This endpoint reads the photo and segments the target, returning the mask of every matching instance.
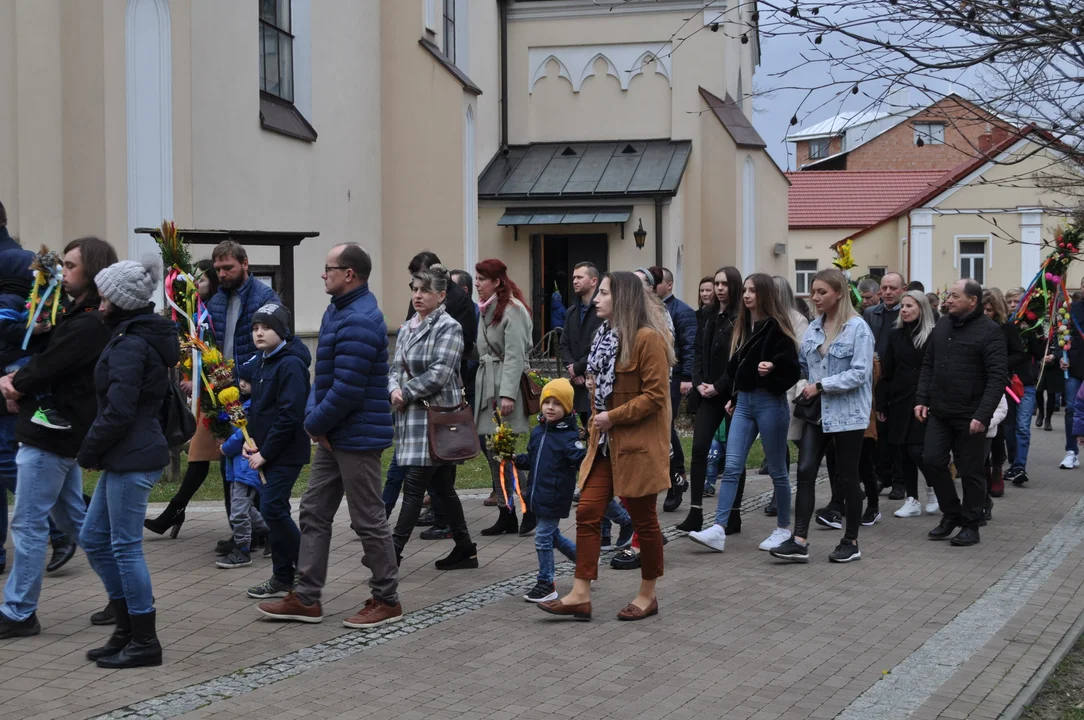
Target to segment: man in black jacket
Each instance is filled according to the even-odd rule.
[[[952,286],[947,304],[949,313],[936,324],[926,351],[916,396],[915,416],[927,425],[923,458],[944,516],[938,526],[927,535],[934,540],[945,540],[959,526],[961,531],[950,540],[953,545],[966,546],[979,543],[979,528],[986,497],[986,483],[984,475],[985,434],[1006,386],[1007,353],[1003,330],[983,313],[981,286],[973,280],[960,280]],[[949,469],[950,452],[963,487],[963,504],[957,495]]]
[[[581,262],[575,266],[572,279],[572,286],[576,299],[567,311],[564,329],[560,337],[559,354],[574,389],[574,409],[579,415],[581,422],[580,427],[586,429],[590,411],[590,399],[585,377],[588,356],[593,338],[602,321],[596,314],[596,308],[593,302],[600,280],[599,269],[592,262]]]
[[[63,290],[70,298],[58,320],[45,351],[32,356],[28,364],[16,373],[0,378],[0,388],[6,400],[20,402],[16,438],[22,445],[17,454],[18,482],[12,531],[17,538],[14,562],[5,589],[5,602],[0,608],[0,638],[32,636],[41,632],[36,613],[44,568],[49,514],[70,538],[78,538],[85,516],[81,472],[76,460],[83,440],[95,418],[97,407],[93,375],[97,360],[110,337],[98,311],[99,299],[94,279],[99,271],[118,261],[113,247],[98,238],[88,237],[69,242],[63,257]],[[71,430],[58,431],[31,422],[37,406],[32,400],[33,394],[51,390],[56,408],[71,424]]]
[[[875,343],[875,353],[879,358],[883,358],[887,349],[889,337],[894,328],[899,314],[901,298],[904,292],[905,284],[904,278],[898,272],[888,272],[880,280],[880,301],[875,305],[864,310],[863,317],[873,332]],[[905,492],[901,461],[894,449],[887,441],[887,425],[877,420],[878,438],[876,442],[876,452],[874,458],[874,467],[880,486],[879,491],[891,485],[890,500],[904,500]]]

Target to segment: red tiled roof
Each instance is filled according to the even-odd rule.
[[[863,228],[883,219],[891,212],[907,201],[936,187],[946,174],[944,170],[927,171],[812,171],[788,172],[787,177],[791,183],[789,194],[789,227],[796,228]]]

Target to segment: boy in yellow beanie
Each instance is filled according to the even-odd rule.
[[[580,465],[586,454],[586,447],[580,439],[573,407],[574,391],[568,379],[560,378],[551,381],[544,386],[541,396],[540,423],[532,430],[526,453],[516,457],[516,466],[530,471],[531,490],[526,500],[537,519],[535,543],[539,564],[537,583],[523,598],[529,602],[543,602],[558,598],[554,582],[554,547],[575,563],[575,543],[559,532],[559,521],[569,517]]]

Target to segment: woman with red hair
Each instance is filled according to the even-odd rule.
[[[489,436],[497,430],[492,417],[495,409],[500,411],[501,418],[516,434],[529,432],[529,418],[520,389],[523,372],[529,369],[528,358],[532,343],[533,323],[527,302],[520,288],[509,278],[506,265],[500,259],[486,259],[476,264],[475,286],[479,295],[480,320],[476,345],[479,357],[476,379],[475,421],[480,435]],[[522,537],[527,535],[536,527],[532,512],[526,511],[521,525],[515,515],[514,489],[508,476],[503,488],[500,477],[500,460],[486,448],[485,453],[490,467],[500,514],[495,525],[481,531],[481,535],[488,536],[519,532]]]

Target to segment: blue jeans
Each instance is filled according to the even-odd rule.
[[[1077,452],[1077,443],[1073,433],[1074,411],[1076,396],[1080,389],[1082,381],[1070,375],[1065,379],[1064,404],[1064,414],[1065,448],[1066,452]]]
[[[150,576],[143,552],[143,528],[149,496],[163,470],[117,472],[104,470],[97,483],[79,538],[91,566],[101,579],[110,600],[126,599],[129,614],[140,615],[154,611]]]
[[[725,450],[725,444],[713,438],[710,446],[707,458],[707,468],[705,482],[705,487],[710,487],[714,488],[719,474],[718,469]]]
[[[23,621],[36,611],[45,568],[50,513],[63,532],[72,538],[78,538],[87,512],[82,493],[82,475],[75,458],[66,458],[31,446],[23,446],[17,452],[18,488],[11,527],[14,549],[14,559],[9,577],[4,588],[4,603],[0,611],[7,619]]]
[[[538,516],[535,534],[535,546],[539,563],[538,583],[553,584],[555,568],[553,549],[556,549],[572,562],[576,562],[576,546],[573,541],[563,536],[559,530],[560,518]]]
[[[786,395],[775,395],[762,389],[750,392],[739,391],[736,409],[729,425],[726,449],[725,469],[718,496],[716,523],[726,527],[737,492],[738,483],[745,466],[749,452],[759,432],[764,450],[767,467],[775,488],[778,513],[776,525],[780,528],[790,527],[791,495],[788,469],[786,464],[787,438],[790,416]]]
[[[406,473],[405,468],[399,467],[393,452],[391,462],[387,471],[386,481],[383,489],[382,496],[386,511],[386,515],[389,519],[396,505],[402,489]]]
[[[1013,467],[1022,469],[1026,469],[1031,435],[1032,418],[1036,402],[1036,389],[1033,385],[1024,387],[1024,394],[1017,406],[1016,421],[1016,453]]]
[[[269,543],[272,554],[273,577],[281,584],[293,586],[300,544],[300,532],[291,515],[290,501],[292,490],[301,470],[300,465],[286,465],[271,464],[263,466],[265,485],[261,495],[260,510],[269,529]]]
[[[603,538],[611,537],[611,531],[612,523],[617,523],[619,526],[624,527],[632,523],[631,516],[616,497],[611,499],[605,511],[601,527],[601,534]]]

